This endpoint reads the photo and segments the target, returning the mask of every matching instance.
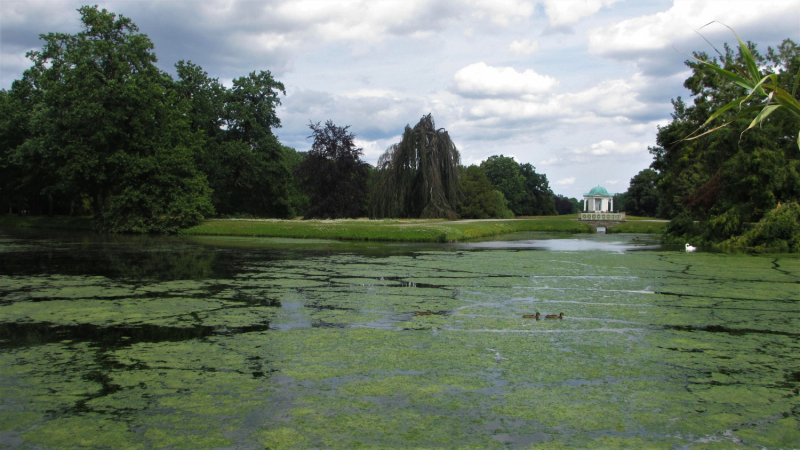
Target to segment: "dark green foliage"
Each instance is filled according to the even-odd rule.
[[[263,71],[233,80],[233,88],[227,89],[196,65],[182,61],[176,65],[179,78],[176,83],[180,95],[190,102],[190,117],[192,129],[202,132],[205,140],[202,150],[195,155],[202,172],[207,174],[210,186],[213,190],[212,201],[218,213],[224,215],[241,215],[288,218],[295,216],[297,203],[295,181],[291,173],[292,153],[284,148],[273,134],[272,129],[281,125],[274,109],[280,104],[279,93],[286,93],[283,84],[273,79],[270,73]]]
[[[457,215],[455,211],[461,195],[458,188],[460,154],[445,129],[436,129],[432,115],[423,116],[415,127],[406,126],[401,142],[390,146],[378,161],[370,204],[370,215],[377,218],[388,217],[411,217],[456,219]]]
[[[781,251],[800,253],[800,206],[796,201],[780,206],[770,211],[750,230],[739,237],[735,237],[722,243],[722,248],[739,249],[749,249],[768,252]]]
[[[28,53],[34,64],[13,87],[14,97],[27,99],[34,104],[29,122],[30,136],[17,146],[13,160],[28,174],[22,185],[36,186],[40,194],[65,199],[90,199],[97,227],[102,230],[117,232],[172,232],[195,223],[213,210],[208,199],[209,191],[204,175],[197,170],[193,158],[200,141],[190,128],[186,115],[187,105],[179,100],[170,77],[156,68],[152,42],[128,19],[93,7],[81,7],[80,12],[84,30],[75,35],[52,33],[41,36],[45,43],[42,50]]]
[[[577,199],[570,199],[562,195],[557,195],[553,197],[555,205],[556,211],[560,215],[572,214],[578,212],[577,207]]]
[[[329,119],[323,128],[319,123],[310,124],[314,141],[311,149],[295,170],[302,183],[302,187],[309,200],[309,205],[304,217],[309,218],[335,219],[360,217],[365,215],[365,203],[369,173],[369,165],[360,159],[363,150],[354,145],[355,134],[347,131],[349,126],[337,127]]]
[[[704,123],[714,111],[746,93],[744,89],[729,82],[707,66],[696,62],[687,62],[693,73],[684,83],[694,97],[692,105],[688,105],[679,98],[673,102],[674,110],[672,123],[658,129],[657,147],[649,149],[655,158],[651,166],[658,174],[658,216],[674,219],[667,231],[671,236],[685,238],[693,237],[702,241],[719,242],[748,232],[752,223],[758,222],[781,202],[785,204],[796,202],[800,193],[800,177],[798,173],[800,155],[796,141],[797,121],[789,112],[782,109],[777,110],[760,126],[760,130],[744,132],[753,117],[743,118],[696,140],[682,140]],[[786,40],[776,49],[769,48],[765,56],[760,55],[751,43],[749,47],[758,64],[768,72],[777,74],[779,84],[791,92],[791,83],[800,66],[800,47],[790,40]],[[725,46],[724,54],[712,61],[729,70],[743,61],[742,53]],[[717,120],[730,120],[737,112],[734,107]],[[695,54],[700,59],[709,60],[707,54]],[[630,200],[626,200],[626,211],[631,212]]]
[[[462,219],[514,218],[513,212],[507,206],[507,201],[501,192],[493,187],[483,170],[478,166],[472,165],[468,167],[459,169],[461,174],[459,185],[463,195],[463,199],[459,206],[459,214]]]
[[[528,163],[520,165],[511,157],[500,156],[495,155],[488,158],[481,165],[489,180],[506,198],[509,202],[509,206],[515,215],[553,215],[557,214],[552,192],[549,187],[546,175],[536,173],[534,167]]]
[[[631,179],[629,187],[621,203],[615,196],[615,204],[619,210],[623,210],[628,214],[636,216],[655,217],[658,209],[659,201],[658,184],[659,178],[659,174],[651,169],[644,169]]]

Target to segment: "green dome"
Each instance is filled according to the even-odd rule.
[[[606,196],[610,195],[605,188],[601,187],[602,186],[598,186],[591,189],[588,195],[602,195]]]

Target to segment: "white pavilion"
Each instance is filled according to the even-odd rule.
[[[590,190],[589,194],[584,194],[584,212],[613,212],[613,195],[609,194],[606,189],[598,185]]]

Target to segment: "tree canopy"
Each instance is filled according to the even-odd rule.
[[[725,111],[718,117],[719,121],[734,121],[729,125],[694,140],[685,140],[719,110],[733,101],[748,94],[745,88],[730,81],[706,63],[687,61],[692,73],[684,84],[694,98],[690,106],[680,98],[673,101],[672,122],[659,129],[656,139],[658,146],[650,149],[654,157],[651,168],[658,172],[659,216],[673,219],[667,231],[674,236],[701,241],[718,242],[742,235],[755,223],[783,204],[797,202],[800,191],[800,153],[796,140],[798,126],[796,118],[786,109],[775,110],[768,119],[760,123],[760,132],[744,132],[754,117],[738,116],[736,107]],[[776,49],[768,48],[766,55],[760,55],[755,44],[749,43],[747,47],[755,62],[767,72],[773,74],[779,86],[790,91],[800,64],[800,48],[788,38]],[[729,70],[746,63],[741,47],[737,52],[726,45],[718,58],[710,58],[704,53],[695,53],[696,58]],[[782,217],[779,213],[769,217]]]
[[[366,210],[366,201],[369,172],[369,165],[360,159],[363,151],[354,144],[355,135],[348,131],[349,126],[339,127],[328,119],[324,127],[317,123],[309,124],[313,134],[308,137],[314,139],[311,150],[297,167],[296,172],[302,181],[302,186],[309,200],[309,205],[304,217],[329,219],[344,218],[353,218],[363,216]]]
[[[536,173],[534,167],[530,163],[520,164],[511,157],[506,157],[501,154],[492,156],[485,160],[481,165],[491,183],[505,196],[509,203],[509,208],[517,215],[553,215],[557,214],[555,207],[554,194],[550,189],[546,175]]]
[[[456,208],[461,196],[458,185],[460,155],[446,130],[436,128],[432,116],[428,113],[412,128],[407,124],[400,143],[394,144],[379,158],[370,204],[370,214],[374,217],[396,217],[457,218]]]
[[[50,33],[42,36],[43,48],[28,54],[33,64],[8,91],[0,91],[0,200],[8,206],[8,211],[92,215],[99,230],[114,232],[174,232],[211,214],[292,217],[304,201],[292,171],[300,161],[295,150],[280,144],[272,129],[281,126],[275,110],[286,89],[265,70],[234,79],[228,89],[192,62],[177,62],[177,80],[157,68],[153,44],[130,19],[97,7],[80,7],[82,30],[76,34]]]
[[[459,205],[458,211],[461,219],[514,218],[513,212],[508,208],[508,202],[500,191],[494,188],[483,170],[478,166],[472,165],[468,167],[460,169],[460,178],[459,185],[464,197]]]
[[[655,217],[658,210],[659,202],[658,186],[659,174],[653,170],[648,168],[641,171],[631,179],[629,187],[627,191],[624,195],[623,200],[617,207],[629,214],[637,216]]]
[[[7,129],[3,132],[17,143],[10,158],[26,174],[20,182],[40,194],[72,200],[81,199],[91,204],[98,228],[111,231],[154,232],[173,231],[193,223],[213,211],[209,198],[210,192],[205,177],[194,165],[194,153],[198,152],[201,138],[192,131],[186,116],[188,105],[180,100],[170,78],[156,67],[152,42],[128,18],[91,7],[79,8],[83,30],[76,34],[52,33],[41,36],[45,43],[42,50],[28,53],[34,65],[24,73],[23,79],[13,82],[11,97],[28,113],[24,129]]]

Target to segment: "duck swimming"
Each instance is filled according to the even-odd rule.
[[[686,252],[693,252],[697,250],[697,248],[693,246],[692,246],[688,243],[686,243],[685,246]]]
[[[424,312],[416,312],[415,311],[414,316],[425,316],[433,314],[431,310],[428,310]]]
[[[545,318],[550,319],[562,319],[564,314],[563,313],[563,312],[559,314],[560,315],[550,314],[546,315]]]
[[[532,318],[538,320],[539,320],[540,316],[540,314],[537,310],[536,314],[533,314],[523,315],[523,318]]]

